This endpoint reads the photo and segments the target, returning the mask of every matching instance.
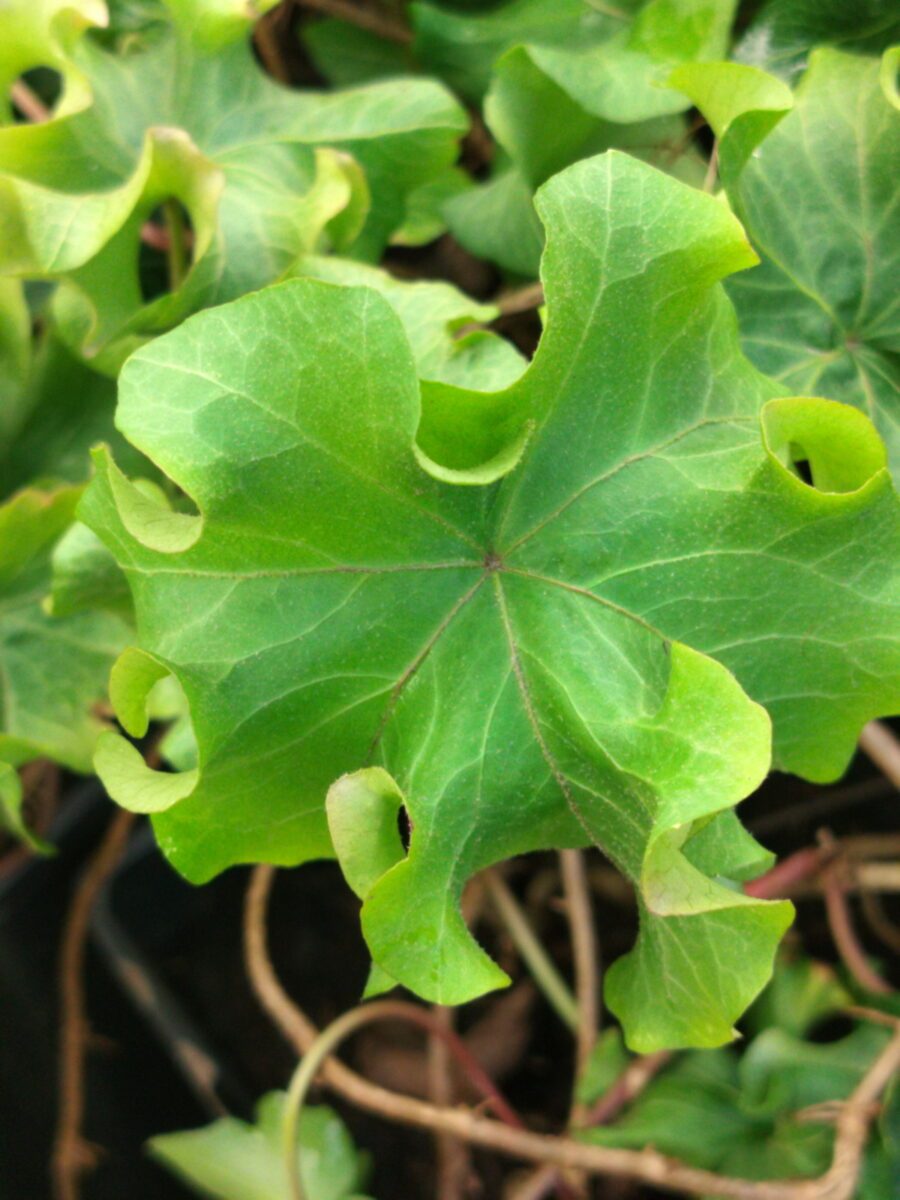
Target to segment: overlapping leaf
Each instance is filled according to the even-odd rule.
[[[835,45],[848,52],[878,54],[900,39],[900,12],[895,5],[878,0],[767,0],[756,14],[737,45],[734,57],[740,62],[770,71],[789,81],[804,70],[810,51],[821,45]]]
[[[488,323],[499,314],[493,305],[476,303],[448,283],[406,282],[395,279],[382,270],[336,257],[318,258],[310,255],[298,268],[301,275],[347,286],[364,286],[375,290],[391,305],[404,327],[420,380],[459,384],[485,391],[499,390],[515,381],[525,369],[525,360],[510,343],[486,329],[465,330],[470,326]]]
[[[626,32],[635,12],[645,0],[628,0],[611,12],[582,0],[506,0],[483,12],[456,11],[431,2],[413,4],[411,11],[415,30],[414,52],[425,68],[445,79],[456,92],[473,103],[482,99],[488,88],[494,63],[508,50],[517,45],[528,43],[567,48],[598,45]]]
[[[657,1078],[615,1124],[581,1134],[595,1144],[640,1148],[648,1145],[695,1166],[745,1179],[777,1179],[822,1175],[832,1162],[834,1128],[825,1115],[816,1121],[810,1109],[844,1101],[891,1037],[888,1030],[863,1023],[836,1041],[820,1043],[808,1037],[816,1020],[834,1013],[848,1001],[826,967],[804,961],[780,968],[753,1011],[765,1006],[766,1022],[739,1057],[732,1049],[697,1051],[685,1056]],[[897,1101],[890,1098],[866,1153],[857,1194],[861,1200],[885,1200],[891,1193],[900,1162],[887,1125]],[[596,1057],[620,1073],[629,1062],[618,1041],[618,1031],[609,1031],[601,1043]]]
[[[26,832],[17,815],[22,793],[13,768],[38,757],[48,757],[74,770],[90,772],[93,748],[104,723],[92,712],[94,705],[105,697],[108,674],[113,661],[133,635],[130,626],[113,615],[85,612],[63,618],[50,617],[42,606],[50,586],[50,554],[55,543],[69,524],[81,489],[65,486],[52,490],[24,489],[0,508],[0,770],[0,817],[5,809],[6,819],[21,835]]]
[[[227,1116],[204,1128],[159,1135],[149,1141],[151,1155],[203,1196],[224,1200],[289,1200],[282,1142],[284,1093],[272,1092],[262,1098],[256,1108],[256,1122],[252,1124]],[[366,1157],[358,1152],[341,1121],[329,1108],[305,1108],[299,1128],[300,1168],[306,1200],[366,1200],[359,1191],[369,1170]]]
[[[632,21],[624,10],[614,16],[594,11],[585,3],[578,21],[561,22],[560,12],[549,27],[537,23],[532,36],[527,26],[516,31],[514,4],[480,19],[493,26],[506,13],[514,43],[494,64],[485,102],[485,119],[504,152],[489,183],[449,200],[444,209],[451,231],[469,249],[519,274],[536,275],[542,240],[540,226],[532,205],[533,190],[557,171],[580,158],[613,147],[623,148],[691,182],[701,183],[705,167],[691,145],[683,120],[675,115],[689,107],[688,100],[663,85],[675,63],[720,57],[725,53],[734,6],[730,0],[712,4],[704,0],[655,0],[637,7]],[[455,29],[460,47],[470,47],[469,23],[450,21],[446,34]],[[423,6],[418,20],[427,22]]]
[[[723,177],[731,199],[761,257],[761,266],[728,283],[740,319],[744,348],[753,361],[796,393],[816,393],[856,405],[870,416],[887,443],[895,471],[900,461],[900,320],[896,283],[900,260],[900,213],[896,201],[896,164],[900,156],[900,113],[883,91],[878,60],[822,48],[811,56],[809,68],[797,90],[795,106],[750,155],[751,145],[767,132],[764,123],[747,136],[753,122],[787,109],[782,86],[751,69],[735,65],[690,68],[676,73],[677,85],[691,90],[722,138],[723,153],[738,140],[744,143],[739,159]]]
[[[38,337],[32,337],[32,317],[19,280],[0,280],[0,499],[34,481],[52,479],[83,483],[90,471],[89,449],[99,440],[111,441],[132,472],[141,470],[142,459],[114,430],[115,387],[112,381],[87,367],[73,355],[49,326]]]
[[[403,81],[330,94],[293,92],[274,83],[257,67],[248,43],[248,13],[198,0],[171,0],[169,26],[131,50],[117,53],[87,36],[69,49],[69,60],[83,85],[74,111],[66,93],[57,118],[36,126],[16,125],[0,131],[0,266],[7,272],[64,278],[55,309],[68,338],[113,370],[138,340],[172,326],[195,309],[226,300],[276,279],[327,232],[331,243],[364,257],[377,254],[392,231],[404,222],[406,196],[449,166],[466,120],[442,87],[430,81]],[[142,295],[137,264],[141,228],[158,206],[176,200],[187,213],[193,231],[192,266],[175,290],[153,299]],[[50,25],[30,48],[29,66],[44,60]],[[18,8],[4,20],[12,26],[19,20]],[[24,67],[19,55],[7,73]]]
[[[664,84],[674,64],[721,57],[726,51],[735,4],[730,0],[643,0],[616,6],[596,6],[584,0],[512,0],[484,11],[454,11],[424,2],[410,8],[416,35],[411,49],[388,45],[369,32],[352,30],[336,21],[310,25],[304,34],[320,67],[333,80],[369,78],[397,72],[400,63],[414,61],[444,79],[471,103],[484,102],[484,118],[500,149],[488,180],[448,198],[441,207],[450,231],[468,250],[519,275],[537,275],[543,233],[532,203],[533,192],[555,172],[580,159],[613,147],[624,149],[688,181],[701,184],[706,168],[680,115],[690,104]]]
[[[121,803],[153,813],[160,845],[184,874],[201,881],[234,861],[289,863],[332,852],[322,802],[333,781],[330,814],[347,876],[365,895],[363,929],[382,970],[432,999],[454,1004],[505,979],[469,936],[457,907],[464,880],[487,864],[537,847],[598,844],[636,884],[643,919],[637,947],[607,973],[607,996],[635,1046],[721,1043],[766,978],[791,906],[752,901],[734,884],[757,868],[762,854],[729,811],[768,770],[772,714],[778,764],[822,780],[843,770],[862,722],[900,702],[899,514],[877,435],[859,411],[822,400],[770,400],[776,389],[739,354],[734,314],[716,280],[754,262],[739,225],[720,203],[626,156],[608,153],[562,172],[538,196],[549,239],[543,267],[549,323],[533,365],[504,392],[475,392],[437,380],[420,387],[403,326],[373,291],[296,280],[195,318],[131,358],[122,376],[119,425],[198,504],[199,516],[169,512],[136,491],[103,452],[82,513],[123,565],[135,598],[140,644],[120,659],[110,686],[120,720],[132,735],[144,729],[143,697],[163,674],[177,675],[190,703],[200,756],[194,772],[165,776],[151,772],[117,734],[103,738],[96,765]],[[409,853],[404,858],[392,822],[401,801],[413,820]],[[791,464],[800,453],[810,461],[814,484],[804,483]]]

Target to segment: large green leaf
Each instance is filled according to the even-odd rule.
[[[50,586],[50,552],[62,533],[70,525],[80,488],[65,486],[52,490],[24,490],[0,507],[0,750],[0,819],[21,834],[26,833],[17,814],[22,792],[12,769],[36,757],[48,757],[75,770],[89,772],[94,744],[104,725],[91,711],[96,702],[105,698],[109,668],[133,634],[130,626],[113,615],[85,612],[63,618],[49,617],[42,605]]]
[[[738,311],[745,350],[755,363],[796,393],[819,394],[856,405],[869,415],[887,443],[895,471],[900,463],[900,316],[896,284],[900,261],[900,210],[896,202],[896,164],[900,158],[900,114],[881,89],[878,60],[822,49],[811,55],[810,66],[797,91],[794,107],[750,155],[750,140],[745,141],[738,168],[722,174],[731,199],[761,257],[761,265],[727,285]],[[678,87],[689,87],[727,145],[735,142],[736,128],[778,110],[773,80],[764,93],[766,77],[744,66],[693,68],[677,73]],[[731,103],[723,107],[709,82],[727,72]]]
[[[200,316],[133,356],[121,376],[120,428],[195,500],[200,515],[169,512],[133,489],[104,452],[81,511],[124,567],[135,598],[140,640],[113,672],[112,697],[125,729],[144,730],[143,699],[160,675],[175,673],[190,703],[200,756],[196,773],[159,776],[116,734],[103,738],[96,765],[116,799],[154,814],[159,843],[181,871],[200,881],[236,861],[291,863],[332,852],[322,801],[337,776],[362,769],[331,796],[346,855],[370,838],[386,868],[401,853],[384,815],[404,800],[414,826],[408,857],[364,882],[363,926],[375,959],[389,975],[444,1004],[470,998],[505,979],[465,930],[457,903],[466,878],[487,864],[534,848],[598,843],[637,885],[643,919],[637,948],[607,972],[607,996],[635,1046],[720,1043],[765,980],[791,907],[748,899],[734,884],[761,855],[728,811],[760,781],[769,766],[771,712],[778,765],[824,780],[843,771],[862,723],[900,701],[898,633],[898,509],[876,432],[857,410],[820,400],[770,400],[776,389],[739,354],[734,316],[717,279],[754,261],[739,225],[720,202],[615,152],[573,166],[543,187],[538,205],[549,234],[543,269],[549,323],[532,366],[504,392],[473,392],[435,380],[418,387],[409,345],[397,317],[375,292],[299,279]],[[812,486],[791,465],[800,453],[811,462]],[[720,848],[716,878],[707,870],[711,845]]]
[[[466,120],[461,109],[436,82],[405,80],[331,94],[291,91],[267,78],[254,61],[248,41],[249,9],[216,5],[212,0],[170,0],[171,21],[157,36],[117,53],[87,36],[70,48],[70,62],[90,88],[77,109],[37,126],[14,125],[0,131],[0,267],[8,273],[62,277],[54,309],[70,340],[112,370],[138,341],[169,327],[196,309],[234,297],[273,281],[323,239],[363,257],[376,256],[406,215],[406,196],[449,167]],[[183,205],[193,227],[193,263],[179,287],[152,300],[143,296],[137,267],[141,228],[156,207],[171,199]],[[14,27],[23,0],[2,20]],[[43,45],[37,40],[31,58],[43,61]]]
[[[147,1146],[154,1157],[202,1195],[222,1200],[290,1200],[282,1146],[284,1093],[272,1092],[260,1099],[252,1125],[233,1117],[222,1118],[205,1128],[158,1135]],[[367,1173],[367,1159],[357,1151],[344,1125],[329,1108],[305,1108],[299,1128],[301,1174],[305,1200],[364,1200],[359,1191]]]

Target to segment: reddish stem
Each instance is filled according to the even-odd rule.
[[[607,1090],[593,1105],[586,1114],[585,1127],[608,1124],[616,1118],[622,1110],[636,1098],[659,1072],[672,1060],[671,1051],[659,1051],[633,1060]]]
[[[818,847],[808,847],[798,851],[779,862],[767,872],[744,885],[744,894],[761,899],[774,899],[784,897],[798,884],[816,875],[833,855],[833,851]]]
[[[400,1001],[382,1001],[380,1005],[380,1014],[386,1018],[393,1017],[418,1025],[430,1034],[444,1042],[452,1055],[476,1088],[480,1091],[501,1121],[514,1128],[525,1129],[524,1123],[463,1040],[454,1030],[436,1021],[432,1013],[415,1005]]]
[[[822,872],[822,887],[828,920],[833,939],[841,958],[851,975],[864,990],[876,995],[893,995],[894,989],[879,976],[870,965],[854,929],[844,889],[835,865]]]

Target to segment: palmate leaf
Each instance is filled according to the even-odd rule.
[[[900,466],[900,313],[896,287],[900,250],[900,210],[896,202],[896,164],[900,155],[900,113],[881,87],[879,60],[823,49],[813,53],[790,112],[764,136],[791,102],[784,86],[751,68],[733,64],[681,68],[673,78],[678,87],[689,90],[722,139],[723,153],[743,141],[743,147],[722,179],[761,259],[760,266],[728,283],[738,313],[745,350],[753,361],[795,393],[815,393],[856,405],[869,415],[887,443],[894,471]],[[749,149],[762,138],[752,156]]]
[[[535,360],[519,380],[500,393],[471,392],[436,381],[418,385],[407,341],[395,316],[375,292],[298,280],[197,317],[132,357],[121,377],[119,426],[197,502],[199,516],[168,512],[135,491],[103,451],[81,512],[123,565],[135,598],[140,640],[112,672],[111,695],[125,729],[141,733],[146,692],[167,671],[179,678],[190,704],[200,756],[196,772],[165,776],[148,771],[127,741],[106,734],[95,762],[113,797],[152,813],[160,845],[180,871],[199,882],[236,861],[294,863],[332,851],[322,800],[341,773],[357,771],[331,792],[331,815],[350,883],[365,893],[363,930],[381,970],[435,1001],[459,1003],[505,980],[470,937],[457,907],[464,880],[489,863],[536,848],[597,843],[636,884],[643,918],[637,948],[607,972],[607,996],[635,1047],[721,1043],[766,978],[791,906],[753,901],[733,885],[761,855],[729,810],[766,775],[773,716],[777,764],[820,780],[844,769],[861,723],[900,701],[898,509],[877,435],[861,412],[826,401],[781,399],[739,352],[734,314],[716,280],[754,261],[739,224],[720,203],[628,157],[611,152],[557,175],[538,196],[549,239],[543,269],[549,320]],[[402,797],[413,823],[409,854],[403,859],[392,821]],[[790,463],[800,453],[810,461],[815,485],[805,484]]]
[[[256,64],[248,41],[250,9],[217,5],[208,0],[169,0],[169,26],[128,52],[116,53],[86,36],[69,50],[73,70],[91,85],[75,112],[67,102],[58,118],[37,126],[15,125],[0,131],[0,268],[8,273],[62,278],[54,310],[69,340],[112,371],[137,342],[171,326],[196,309],[234,297],[275,280],[322,239],[362,257],[377,256],[391,233],[404,222],[407,195],[450,166],[466,122],[460,106],[435,82],[404,80],[333,94],[291,91],[272,82]],[[174,291],[146,301],[139,285],[138,256],[141,227],[159,205],[172,198],[184,205],[193,228],[193,263],[182,284]],[[43,59],[41,44],[31,47],[32,59]],[[15,11],[4,22],[16,24]]]

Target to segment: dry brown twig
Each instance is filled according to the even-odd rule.
[[[492,301],[501,315],[513,315],[529,311],[539,307],[544,303],[544,293],[542,283],[538,282],[521,288],[502,293]]]
[[[61,1019],[59,1061],[59,1113],[53,1148],[51,1166],[55,1200],[78,1200],[80,1176],[96,1163],[97,1152],[82,1136],[82,1126],[85,1106],[84,1085],[85,1055],[89,1029],[85,1008],[84,979],[84,959],[90,918],[100,891],[119,859],[136,818],[133,813],[121,809],[116,811],[99,846],[77,885],[64,929],[59,960]]]
[[[497,868],[485,869],[481,876],[504,929],[547,1001],[564,1023],[573,1031],[577,1031],[579,1019],[577,1000],[546,951],[530,924],[527,915]],[[558,886],[558,877],[554,871],[553,878],[554,889]]]
[[[718,177],[719,144],[717,139],[713,145],[702,187],[702,190],[706,193],[713,193]]]
[[[864,950],[858,940],[850,912],[841,871],[842,864],[836,860],[821,872],[821,884],[829,926],[835,945],[846,968],[861,987],[872,994],[891,995],[894,990],[871,966]]]
[[[896,787],[900,789],[900,743],[888,726],[881,721],[871,721],[862,730],[859,740],[859,746],[867,756]]]
[[[370,3],[355,3],[351,0],[299,0],[300,7],[346,22],[382,38],[402,46],[410,45],[413,39],[412,33],[407,27],[380,10],[377,5]]]
[[[446,1109],[383,1089],[364,1079],[334,1057],[324,1061],[322,1079],[348,1102],[385,1118],[434,1132],[445,1132],[503,1155],[544,1165],[639,1180],[667,1190],[698,1195],[716,1195],[735,1200],[852,1200],[874,1104],[900,1066],[900,1025],[898,1030],[844,1105],[837,1123],[834,1152],[830,1169],[818,1179],[790,1181],[753,1181],[722,1176],[672,1160],[651,1149],[637,1151],[590,1145],[567,1138],[516,1129],[464,1108]],[[307,1053],[317,1040],[318,1030],[286,994],[275,973],[266,950],[266,909],[274,873],[272,867],[256,867],[249,886],[245,914],[245,944],[249,977],[262,1005],[300,1055]]]
[[[465,1195],[470,1167],[470,1159],[467,1145],[448,1134],[439,1134],[436,1139],[437,1176],[436,1181],[436,1195],[442,1200],[461,1200]],[[438,1107],[450,1107],[456,1101],[455,1088],[451,1070],[451,1055],[446,1043],[442,1038],[430,1037],[428,1045],[428,1063],[429,1099]],[[433,1005],[432,1010],[433,1019],[449,1030],[454,1029],[454,1009]]]
[[[543,1200],[552,1195],[558,1187],[560,1175],[558,1168],[554,1167],[542,1166],[530,1172],[524,1178],[517,1180],[507,1191],[504,1195],[504,1200]]]
[[[672,1051],[659,1051],[654,1053],[640,1056],[632,1060],[612,1085],[587,1111],[583,1123],[586,1127],[609,1124],[630,1104],[636,1099],[656,1076],[673,1059]]]
[[[578,1007],[578,1020],[576,1050],[576,1080],[580,1080],[587,1067],[596,1043],[600,1017],[599,972],[599,955],[591,899],[582,851],[567,849],[559,853],[567,917],[571,933],[575,971],[575,988]],[[577,1099],[573,1099],[570,1115],[570,1123],[579,1124],[583,1117],[583,1110]]]
[[[291,74],[281,49],[281,39],[286,31],[293,5],[293,0],[286,0],[260,17],[253,30],[253,41],[262,63],[269,75],[282,84],[291,85]]]
[[[22,79],[14,81],[10,89],[10,97],[14,105],[29,122],[40,123],[47,121],[51,115],[51,110]]]

